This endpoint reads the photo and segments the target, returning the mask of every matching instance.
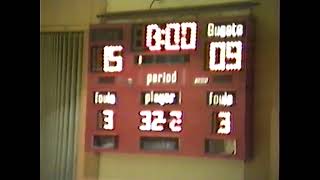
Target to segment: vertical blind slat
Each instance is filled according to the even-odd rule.
[[[83,33],[75,32],[67,33],[41,33],[40,48],[41,58],[40,83],[41,81],[40,100],[40,115],[41,119],[40,130],[40,164],[40,175],[42,180],[72,180],[75,176],[76,138],[76,134],[78,126],[79,116],[80,111],[79,106],[81,99],[80,95],[81,91],[81,77],[83,57],[83,48],[79,48],[83,46]]]

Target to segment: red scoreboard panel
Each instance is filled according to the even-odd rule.
[[[86,150],[104,153],[136,153],[224,158],[240,159],[244,160],[248,157],[250,150],[250,133],[252,86],[252,45],[251,41],[252,33],[252,27],[250,17],[237,17],[225,19],[202,19],[186,21],[141,23],[142,24],[98,24],[90,26],[89,65],[87,93]]]

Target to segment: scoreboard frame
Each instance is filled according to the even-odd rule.
[[[87,82],[86,133],[85,150],[102,153],[119,153],[150,154],[201,157],[246,160],[252,157],[252,111],[253,89],[253,61],[254,25],[252,16],[239,16],[237,17],[220,17],[193,19],[187,22],[197,22],[197,40],[195,49],[172,51],[150,51],[144,46],[144,50],[136,51],[132,46],[132,28],[135,23],[125,24],[98,24],[90,25],[89,50]],[[242,42],[242,69],[238,71],[228,71],[213,72],[208,69],[209,49],[209,43],[217,41],[231,41],[235,39]],[[178,133],[166,132],[140,131],[137,126],[141,123],[139,113],[142,109],[152,111],[163,110],[167,115],[171,111],[182,110],[182,131]],[[93,72],[92,64],[94,56],[93,48],[107,46],[122,45],[121,55],[123,59],[123,72]],[[208,23],[221,24],[225,25],[235,23],[244,25],[243,37],[231,38],[208,37],[207,31]],[[141,105],[141,93],[151,92],[179,92],[180,104],[156,105]],[[188,55],[190,60],[186,63],[170,65],[166,64],[142,65],[135,64],[135,56]],[[218,134],[210,132],[213,114],[230,109],[232,122],[231,126],[233,133],[227,134]],[[236,104],[230,107],[212,107],[207,104],[209,92],[231,92],[235,94]],[[213,154],[206,152],[210,140],[236,140],[236,154]],[[173,84],[169,83],[149,85],[146,84],[146,77],[151,73],[157,74],[173,72],[177,72],[177,82]],[[107,29],[122,29],[122,40],[98,41],[93,39],[91,32]],[[105,109],[110,109],[114,111],[114,118],[124,118],[120,120],[115,120],[114,129],[108,130],[96,129],[101,113]],[[152,139],[160,144],[167,140],[168,145],[173,142],[176,150],[143,150],[141,140],[151,141]],[[116,94],[116,104],[94,104],[95,92],[112,92]],[[94,136],[108,136],[113,148],[100,148],[94,147]],[[185,21],[157,21],[139,23],[139,25],[155,24],[180,23]],[[193,83],[197,77],[208,77],[208,83],[198,85]],[[231,82],[218,82],[219,78],[223,78],[231,75]],[[114,79],[107,83],[101,83],[100,79],[109,79]],[[145,36],[145,27],[141,33]],[[196,114],[195,107],[199,108]],[[198,90],[201,94],[195,94]],[[204,103],[199,106],[199,102]],[[196,121],[197,117],[201,119]],[[174,139],[179,141],[171,141]]]

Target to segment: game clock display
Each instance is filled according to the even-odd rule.
[[[87,76],[86,136],[86,151],[105,153],[112,153],[155,154],[162,155],[236,159],[245,160],[250,157],[251,149],[252,93],[252,66],[253,62],[252,49],[253,25],[250,17],[232,17],[227,18],[195,19],[189,21],[113,24],[96,24],[90,26],[88,71]]]

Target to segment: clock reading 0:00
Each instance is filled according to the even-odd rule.
[[[157,51],[161,50],[163,45],[165,50],[189,50],[196,49],[197,29],[197,24],[194,22],[184,22],[182,23],[170,23],[166,24],[165,28],[161,29],[157,24],[153,24],[147,25],[146,30],[146,47],[148,47],[150,51]]]

